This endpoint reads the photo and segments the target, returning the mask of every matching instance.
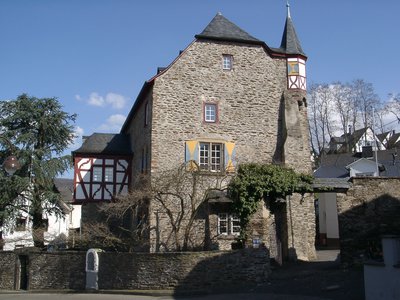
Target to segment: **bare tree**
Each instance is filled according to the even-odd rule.
[[[189,165],[184,164],[169,170],[160,172],[156,175],[142,175],[127,196],[119,196],[114,202],[104,203],[99,208],[99,212],[106,218],[98,218],[102,221],[83,225],[86,229],[83,239],[87,246],[105,247],[116,250],[133,251],[150,247],[150,241],[155,235],[155,251],[166,251],[173,250],[182,251],[205,246],[206,241],[203,236],[202,245],[198,245],[198,230],[193,230],[199,217],[199,212],[204,209],[207,201],[214,196],[212,191],[226,191],[228,176],[215,174],[203,175],[195,162],[191,161]]]
[[[309,102],[308,109],[309,123],[310,137],[312,150],[315,156],[319,156],[319,155],[329,142],[333,135],[335,123],[332,112],[333,109],[332,92],[330,88],[327,84],[312,84],[309,90]]]
[[[400,121],[400,93],[396,94],[391,93],[390,95],[389,93],[389,99],[386,104],[384,108],[385,111],[394,115],[398,121],[399,123]]]
[[[361,120],[361,125],[365,128],[372,124],[372,119],[373,109],[378,110],[381,104],[379,98],[375,92],[372,83],[368,83],[361,79],[357,79],[352,82],[351,87],[353,92],[354,102],[356,104],[357,110],[360,116]]]

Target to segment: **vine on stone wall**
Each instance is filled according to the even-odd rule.
[[[292,169],[278,165],[249,163],[251,164],[243,164],[239,166],[236,176],[230,182],[228,188],[228,193],[234,204],[234,208],[240,218],[242,231],[240,239],[245,238],[244,230],[249,222],[251,217],[256,211],[260,201],[270,201],[269,206],[273,207],[275,202],[279,201],[279,199],[284,199],[289,195],[296,193],[305,194],[303,193],[312,192],[312,187],[313,177],[302,173],[297,173]]]

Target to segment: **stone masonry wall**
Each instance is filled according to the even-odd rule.
[[[370,255],[379,242],[382,235],[389,234],[398,234],[400,231],[400,178],[361,177],[352,179],[352,184],[346,194],[342,193],[337,195],[339,230],[341,253],[341,260],[344,262],[352,262],[359,259],[366,258]]]
[[[175,289],[176,293],[198,290],[208,291],[214,289],[243,286],[253,286],[259,283],[265,283],[270,272],[269,256],[266,248],[261,249],[250,249],[226,252],[186,252],[157,254],[143,253],[115,253],[107,252],[99,253],[99,289],[107,290],[114,289]],[[63,252],[51,253],[38,252],[34,253],[27,253],[29,260],[28,290],[46,289],[64,289],[81,290],[85,289],[85,252]],[[1,280],[0,289],[14,289],[14,271],[16,267],[17,255],[11,252],[0,252],[1,273]]]
[[[0,252],[0,290],[10,290],[14,289],[15,268],[16,260],[15,254],[13,252],[3,251],[5,252]]]
[[[210,139],[235,142],[236,155],[237,163],[246,162],[272,162],[277,145],[280,101],[286,86],[286,61],[282,59],[272,59],[261,46],[216,42],[196,41],[185,50],[177,61],[163,74],[155,79],[153,98],[152,157],[152,170],[173,168],[178,162],[183,162],[185,155],[185,141],[196,139]],[[216,103],[218,107],[218,123],[203,123],[203,104],[208,102]],[[222,59],[223,53],[233,55],[233,70],[222,70]]]
[[[305,93],[296,91],[287,92],[286,58],[271,58],[262,46],[218,41],[194,40],[166,70],[153,79],[145,97],[137,109],[128,129],[134,146],[133,171],[134,176],[140,173],[141,159],[144,153],[148,153],[152,176],[162,171],[179,167],[185,161],[185,142],[191,140],[214,142],[218,143],[235,142],[235,156],[234,163],[256,162],[265,163],[282,162],[298,171],[310,170],[310,153],[308,147],[308,134],[305,108],[300,112],[298,103],[302,102]],[[150,239],[150,251],[157,251],[163,243],[168,250],[173,250],[167,216],[163,207],[151,201],[149,211]],[[301,217],[295,220],[299,240],[305,241],[297,251],[299,257],[309,257],[314,246],[306,231],[313,226],[314,218],[309,219],[314,208],[308,205],[299,208],[299,212],[291,216]],[[203,111],[206,103],[217,104],[218,123],[204,123]],[[144,126],[144,109],[146,101],[151,104],[151,126]],[[233,70],[222,69],[222,57],[227,54],[233,56]],[[204,221],[199,218],[196,225],[199,229],[192,238],[204,239],[202,234]],[[210,228],[211,236],[215,236],[217,228]],[[166,230],[160,231],[153,228],[162,228]],[[177,205],[174,200],[168,204]],[[291,242],[296,246],[301,244]]]

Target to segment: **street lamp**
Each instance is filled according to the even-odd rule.
[[[15,155],[12,154],[6,158],[2,165],[4,169],[9,175],[13,175],[21,166],[20,163]],[[1,139],[7,143],[11,150],[12,152],[14,149],[14,147],[10,141],[5,137],[0,135],[0,139]]]

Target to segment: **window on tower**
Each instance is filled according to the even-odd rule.
[[[204,114],[204,122],[209,123],[216,123],[218,119],[218,107],[216,103],[205,103],[203,112]]]
[[[298,62],[288,62],[288,75],[299,75],[299,66]]]
[[[233,57],[234,56],[230,55],[225,54],[224,56],[223,54],[223,70],[232,70],[233,66]]]

